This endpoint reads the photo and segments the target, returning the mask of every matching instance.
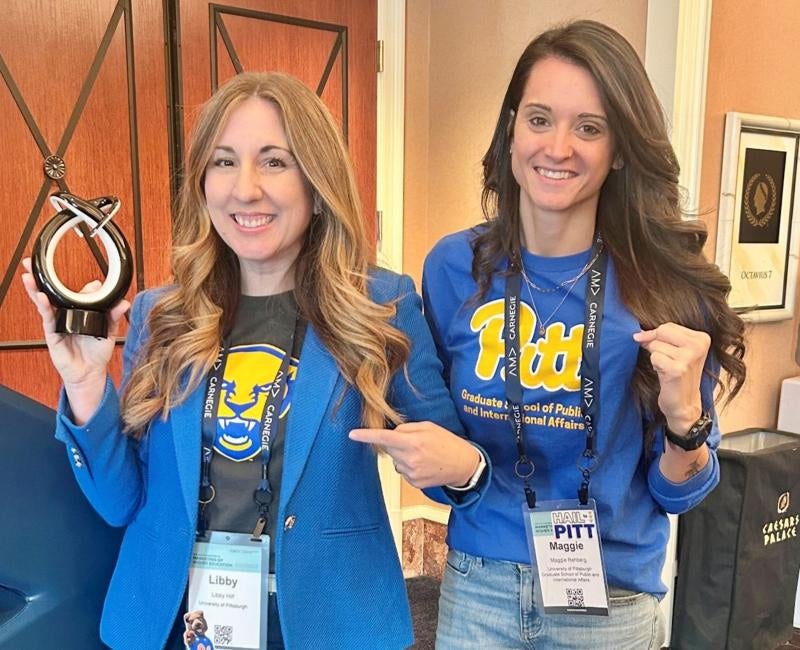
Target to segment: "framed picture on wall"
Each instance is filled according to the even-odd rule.
[[[716,255],[716,263],[730,279],[732,288],[728,301],[729,305],[751,321],[773,321],[793,318],[800,248],[800,185],[798,174],[800,159],[800,120],[732,112],[728,112],[726,116]]]

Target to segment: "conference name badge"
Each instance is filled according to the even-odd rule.
[[[578,500],[540,501],[534,510],[523,506],[531,562],[537,576],[536,587],[546,614],[608,615],[608,600],[607,587],[596,508],[594,499],[589,499],[587,505],[581,505]]]
[[[193,550],[189,576],[188,615],[199,611],[203,614],[207,629],[204,633],[213,643],[215,650],[266,650],[269,586],[269,536],[263,535],[254,541],[250,534],[211,531],[207,536],[196,541]]]

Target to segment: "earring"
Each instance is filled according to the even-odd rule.
[[[624,162],[620,156],[616,157],[613,163],[612,164],[612,169],[617,170],[615,171],[621,170],[624,166]]]

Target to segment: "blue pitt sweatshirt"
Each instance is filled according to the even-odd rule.
[[[504,373],[504,278],[497,272],[487,295],[478,302],[473,301],[477,288],[471,274],[473,231],[467,230],[443,238],[429,254],[424,266],[423,295],[426,313],[459,415],[471,439],[486,450],[493,464],[492,480],[479,507],[452,512],[447,543],[453,548],[478,556],[527,564],[530,560],[521,508],[524,502],[523,483],[512,471],[518,455],[505,404]],[[666,512],[680,513],[696,505],[718,482],[719,468],[715,450],[720,437],[716,421],[708,442],[712,456],[704,469],[682,485],[670,482],[659,472],[658,459],[663,451],[663,436],[657,435],[653,450],[644,450],[643,418],[633,399],[630,387],[639,347],[631,335],[641,327],[621,301],[614,265],[610,260],[600,343],[599,422],[597,429],[598,466],[591,479],[591,496],[596,500],[608,585],[663,597],[666,590],[660,578],[669,529]],[[549,293],[530,289],[522,281],[520,323],[520,371],[523,388],[525,446],[536,468],[531,482],[539,500],[575,498],[581,479],[576,463],[586,445],[579,399],[586,274],[570,290],[556,286],[581,272],[589,258],[589,250],[565,257],[540,257],[525,252],[523,261],[528,278]],[[714,383],[704,376],[702,390],[704,407],[712,411]],[[537,323],[540,317],[546,334],[539,338]]]

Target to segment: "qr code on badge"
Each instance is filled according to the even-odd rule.
[[[233,640],[233,625],[214,625],[214,644],[217,645],[223,646],[232,644]]]
[[[584,597],[584,593],[582,588],[566,588],[567,604],[568,607],[585,607]]]

